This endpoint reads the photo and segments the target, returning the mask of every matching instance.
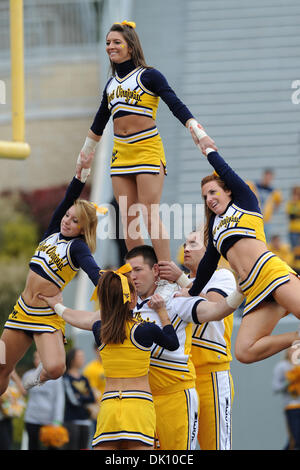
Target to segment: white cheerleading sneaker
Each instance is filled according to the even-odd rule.
[[[23,381],[23,385],[26,390],[28,390],[35,386],[39,385],[43,385],[42,384],[40,381],[40,375],[43,368],[42,362],[40,362],[40,363],[36,369],[30,373],[29,372]]]

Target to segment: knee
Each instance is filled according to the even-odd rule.
[[[246,346],[236,345],[235,350],[235,356],[238,361],[245,364],[250,364],[256,361],[255,360],[255,359],[251,353],[250,348],[249,348]]]
[[[60,363],[57,363],[51,364],[46,367],[44,366],[47,375],[51,380],[55,380],[62,376],[64,373],[66,369],[65,361]]]

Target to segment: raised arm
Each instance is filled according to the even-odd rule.
[[[189,290],[189,295],[194,296],[198,296],[202,291],[204,287],[210,279],[214,273],[217,267],[220,257],[220,255],[216,249],[213,245],[212,239],[210,235],[206,251],[197,268],[196,278],[194,279],[192,287]]]
[[[186,274],[172,261],[160,261],[158,262],[160,278],[165,279],[172,282],[176,282],[179,286],[183,288],[188,287],[192,285],[192,282]]]
[[[206,152],[208,161],[220,177],[226,184],[227,188],[231,190],[233,199],[240,202],[244,207],[244,205],[249,206],[250,210],[260,212],[258,201],[256,196],[249,186],[228,164],[220,155],[220,154],[212,149],[207,149]]]
[[[43,239],[52,234],[60,230],[60,226],[61,220],[65,214],[68,209],[73,205],[76,199],[78,199],[83,189],[91,168],[94,156],[93,151],[88,154],[81,153],[80,158],[78,157],[76,164],[76,174],[71,181],[67,189],[64,197],[56,209],[51,219],[50,223],[46,232],[43,236]]]

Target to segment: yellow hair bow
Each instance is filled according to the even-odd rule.
[[[117,22],[114,24],[119,24],[128,26],[134,29],[136,28],[136,23],[132,21],[123,20],[125,21],[123,21],[120,23],[121,22]]]
[[[104,207],[100,206],[99,206],[94,202],[92,202],[92,203],[96,210],[96,212],[102,215],[105,215],[108,211],[108,209]]]
[[[128,280],[126,276],[124,274],[132,271],[132,266],[128,263],[115,270],[111,270],[112,271],[119,276],[119,277],[121,281],[123,296],[123,303],[127,303],[126,302],[131,300],[130,291]],[[93,292],[92,296],[90,300],[97,301],[97,285]],[[110,270],[100,270],[100,274],[102,274]]]

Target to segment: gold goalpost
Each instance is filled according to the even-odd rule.
[[[12,93],[11,97],[12,101],[12,141],[0,141],[0,158],[19,159],[26,159],[30,154],[30,148],[29,144],[25,142],[25,126],[24,103],[24,42],[23,19],[23,0],[10,0],[10,42],[11,64],[11,85]]]

